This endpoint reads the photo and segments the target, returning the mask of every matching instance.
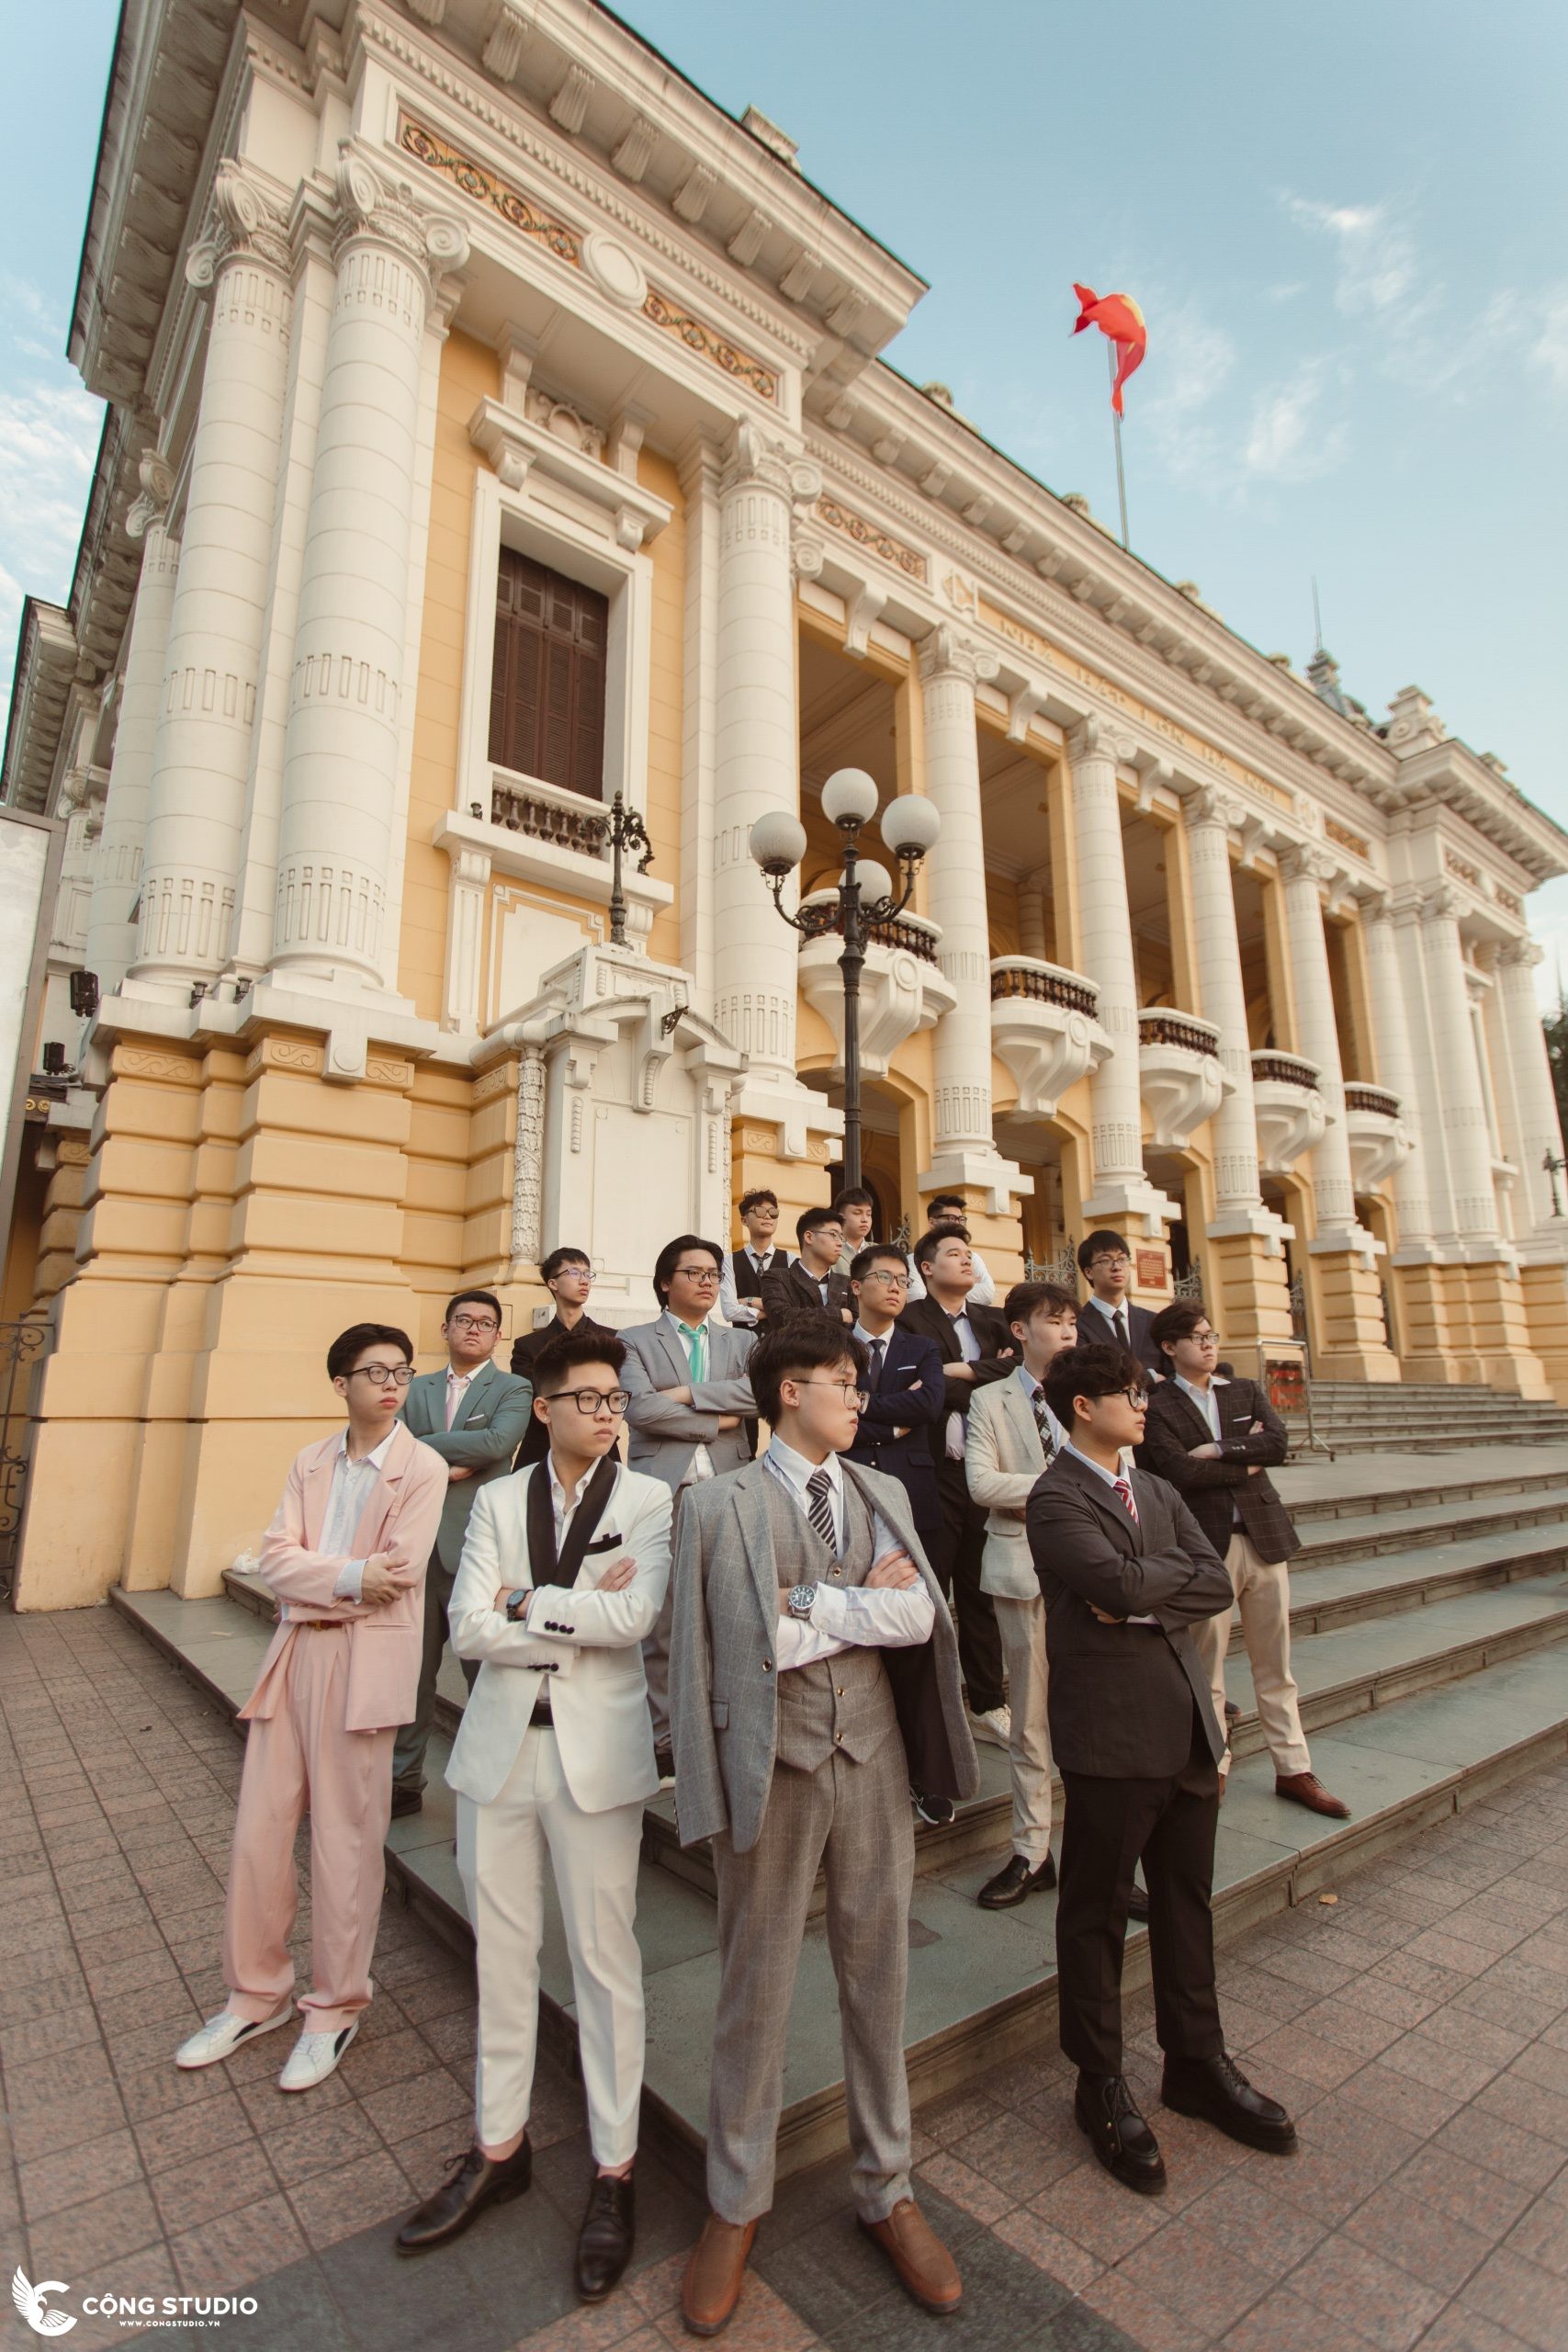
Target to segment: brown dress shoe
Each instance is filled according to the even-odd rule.
[[[886,2220],[873,2223],[861,2219],[859,2226],[884,2249],[906,2291],[927,2311],[942,2315],[957,2309],[962,2300],[962,2280],[952,2256],[930,2227],[912,2199],[900,2199]]]
[[[687,2331],[706,2337],[720,2333],[731,2318],[740,2295],[745,2268],[756,2233],[757,2222],[732,2225],[710,2212],[687,2264],[682,2285],[682,2310]]]
[[[1343,1819],[1350,1817],[1350,1809],[1347,1804],[1326,1791],[1314,1773],[1309,1771],[1276,1778],[1275,1792],[1277,1796],[1296,1803],[1320,1815]]]

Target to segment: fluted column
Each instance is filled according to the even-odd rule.
[[[1084,1204],[1084,1216],[1098,1217],[1133,1210],[1153,1229],[1174,1207],[1148,1183],[1143,1166],[1137,988],[1116,776],[1118,760],[1131,758],[1134,745],[1116,737],[1098,715],[1086,718],[1068,740],[1081,944],[1078,961],[1098,989],[1098,1021],[1111,1041],[1111,1051],[1090,1077],[1092,1197]]]
[[[942,834],[930,862],[930,915],[942,930],[937,960],[957,1000],[934,1030],[933,1144],[935,1155],[992,1153],[989,941],[976,714],[976,685],[996,673],[996,659],[950,628],[939,627],[922,641],[919,653],[924,734],[925,792],[942,817]]]
[[[1337,1247],[1353,1246],[1358,1232],[1344,1097],[1343,1074],[1319,887],[1334,871],[1331,862],[1309,849],[1294,849],[1281,858],[1297,1021],[1297,1049],[1319,1068],[1318,1089],[1329,1117],[1324,1135],[1312,1155],[1317,1241]]]
[[[442,276],[467,259],[468,234],[456,220],[424,211],[357,153],[346,153],[336,175],[340,218],[333,243],[336,277],[306,536],[285,752],[272,971],[301,980],[334,979],[371,990],[385,987],[383,964],[400,757],[421,369],[427,315]]]
[[[798,813],[798,747],[791,550],[794,514],[820,492],[820,469],[744,422],[720,481],[716,577],[717,633],[714,730],[714,827],[716,853],[713,880],[714,1000],[716,1023],[750,1057],[749,1085],[792,1092],[796,1087],[795,1049],[797,940],[775,917],[748,849],[750,828],[766,812]]]
[[[130,621],[109,782],[89,910],[85,961],[106,993],[118,987],[135,955],[138,929],[131,918],[143,865],[152,760],[165,671],[179,549],[167,532],[167,507],[173,482],[165,460],[150,448],[140,461],[141,492],[126,516],[127,536],[142,541],[142,557]]]
[[[1564,1218],[1552,1216],[1552,1181],[1542,1164],[1548,1154],[1561,1159],[1563,1151],[1561,1125],[1533,974],[1544,953],[1533,940],[1522,937],[1503,949],[1497,958],[1496,981],[1500,1019],[1513,1079],[1512,1092],[1518,1123],[1517,1148],[1520,1174],[1518,1237],[1523,1240],[1529,1230],[1547,1229],[1554,1239],[1564,1236]]]
[[[1490,1133],[1458,927],[1456,896],[1445,884],[1427,892],[1421,906],[1421,938],[1432,1015],[1434,1055],[1452,1187],[1455,1229],[1461,1242],[1496,1242],[1497,1229]]]
[[[211,229],[186,260],[187,281],[212,290],[211,320],[168,637],[164,687],[152,757],[139,939],[130,978],[141,991],[178,999],[194,983],[214,979],[227,959],[233,912],[280,455],[290,310],[288,250],[282,220],[249,173],[226,162],[217,169]]]
[[[1243,820],[1244,809],[1207,788],[1187,798],[1184,810],[1192,900],[1192,924],[1202,1015],[1219,1029],[1219,1058],[1233,1085],[1212,1119],[1217,1204],[1220,1218],[1261,1207],[1249,1033],[1229,855],[1229,830]]]
[[[1365,909],[1362,924],[1366,951],[1378,1081],[1399,1097],[1402,1119],[1417,1147],[1401,1159],[1393,1174],[1400,1251],[1423,1249],[1432,1241],[1433,1219],[1427,1184],[1432,1157],[1424,1134],[1420,1095],[1401,973],[1396,929],[1390,903],[1384,899]]]

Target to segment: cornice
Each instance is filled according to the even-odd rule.
[[[63,608],[29,597],[25,603],[0,781],[0,798],[6,806],[37,814],[45,811],[59,750],[62,725],[77,668],[77,647],[68,614]]]

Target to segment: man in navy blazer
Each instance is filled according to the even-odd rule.
[[[1130,1299],[1133,1261],[1123,1237],[1109,1228],[1089,1232],[1079,1247],[1077,1262],[1089,1287],[1089,1295],[1078,1309],[1079,1343],[1118,1345],[1133,1354],[1151,1378],[1163,1379],[1169,1370],[1152,1337],[1153,1314]]]
[[[945,1409],[945,1382],[941,1353],[933,1340],[898,1327],[897,1320],[907,1302],[908,1273],[903,1252],[890,1246],[871,1245],[855,1254],[848,1274],[858,1314],[853,1334],[866,1349],[867,1369],[863,1384],[863,1405],[858,1435],[848,1458],[896,1477],[906,1489],[917,1533],[927,1546],[941,1528],[941,1503],[931,1450],[931,1432],[941,1426]]]

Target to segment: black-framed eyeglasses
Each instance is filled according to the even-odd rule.
[[[551,1402],[571,1400],[581,1414],[594,1415],[603,1408],[616,1417],[623,1416],[629,1402],[629,1392],[620,1388],[607,1392],[587,1387],[578,1390],[550,1392],[543,1401]]]
[[[1146,1410],[1148,1393],[1145,1387],[1130,1387],[1122,1392],[1118,1392],[1123,1401],[1135,1410]]]
[[[680,1275],[693,1282],[717,1283],[720,1279],[719,1269],[705,1263],[699,1267],[679,1266],[672,1270],[673,1275]]]
[[[453,1316],[449,1320],[449,1328],[481,1334],[491,1334],[499,1331],[500,1324],[492,1317]]]
[[[864,1413],[870,1398],[854,1383],[848,1381],[841,1382],[809,1378],[795,1381],[797,1386],[818,1385],[838,1389],[848,1406],[852,1407],[857,1413]]]
[[[1123,1252],[1100,1252],[1089,1261],[1090,1269],[1103,1269],[1108,1271],[1131,1267],[1131,1259]]]
[[[376,1386],[383,1388],[390,1385],[407,1388],[413,1376],[412,1367],[408,1365],[389,1366],[381,1363],[355,1367],[348,1376],[364,1375]]]

